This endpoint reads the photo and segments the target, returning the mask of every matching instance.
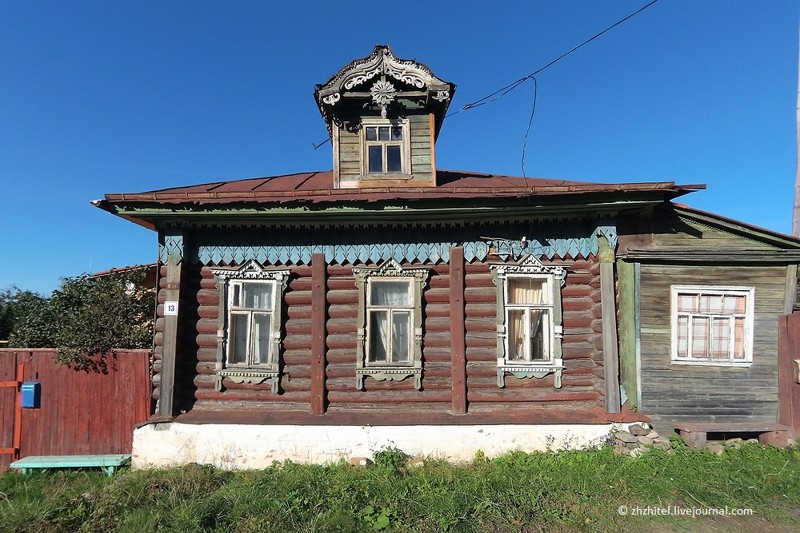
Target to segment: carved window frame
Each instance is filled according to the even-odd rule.
[[[739,286],[672,285],[670,289],[671,311],[671,363],[678,365],[712,366],[719,367],[750,367],[753,362],[754,330],[754,313],[755,288]],[[707,319],[711,322],[715,319],[728,319],[730,330],[728,340],[728,358],[714,358],[710,355],[706,357],[694,357],[689,353],[685,356],[679,356],[679,319],[682,315],[687,318],[687,352],[691,351],[691,346],[693,331],[692,322],[698,318]],[[684,294],[696,296],[732,296],[745,298],[745,308],[743,312],[719,312],[679,311],[679,294]],[[743,321],[742,343],[743,357],[738,359],[732,355],[735,348],[735,326],[732,321],[740,317]],[[710,350],[712,340],[709,335],[708,341]]]
[[[288,269],[265,269],[256,260],[250,260],[236,268],[212,268],[217,285],[219,296],[218,330],[217,337],[217,355],[215,367],[216,390],[222,391],[224,387],[224,380],[228,379],[236,383],[244,383],[259,384],[271,379],[272,391],[276,394],[279,390],[281,371],[281,359],[280,352],[282,344],[281,329],[283,314],[283,296],[287,285],[290,272]],[[272,285],[272,316],[270,332],[270,362],[256,365],[229,363],[230,334],[232,286],[246,283],[268,283]]]
[[[565,283],[566,270],[558,266],[545,266],[533,255],[527,254],[514,263],[497,263],[489,265],[497,293],[497,312],[496,316],[497,332],[497,385],[501,388],[505,387],[506,374],[510,373],[519,378],[541,378],[554,373],[554,388],[561,388],[564,365],[562,356],[563,320],[561,297],[561,289]],[[548,302],[538,307],[547,309],[550,323],[548,343],[549,347],[548,360],[522,361],[509,359],[507,314],[508,290],[508,278],[529,278],[543,281],[543,289],[547,288]]]
[[[357,345],[356,364],[356,389],[364,390],[364,379],[367,375],[378,381],[392,380],[401,381],[413,376],[415,389],[421,390],[422,367],[422,296],[429,274],[428,268],[412,267],[404,267],[392,257],[376,267],[353,267],[353,273],[358,291]],[[370,282],[377,280],[407,280],[410,286],[411,316],[410,324],[411,342],[410,361],[401,363],[379,363],[369,362],[368,314],[370,306],[368,304]]]
[[[411,131],[409,119],[396,119],[374,118],[369,117],[362,120],[359,136],[360,140],[361,166],[362,177],[366,179],[408,179],[412,178],[411,157]],[[387,164],[386,146],[401,145],[401,172],[370,172],[369,167],[369,146],[383,146],[383,165]],[[376,140],[372,141],[367,141],[367,128],[401,127],[402,139],[398,141],[389,140],[385,141]]]

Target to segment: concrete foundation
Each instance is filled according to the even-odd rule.
[[[613,424],[585,425],[478,425],[418,426],[320,426],[157,423],[140,427],[134,431],[132,459],[132,468],[162,468],[190,463],[208,464],[225,469],[257,469],[267,467],[275,461],[291,460],[295,462],[324,464],[354,457],[372,457],[374,453],[388,447],[396,447],[413,456],[440,458],[455,462],[470,461],[479,449],[489,458],[513,451],[536,451],[587,448],[606,442]]]

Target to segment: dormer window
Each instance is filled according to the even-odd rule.
[[[398,174],[411,175],[410,169],[408,164],[410,159],[409,130],[408,120],[365,119],[362,127],[363,160],[363,175],[378,177],[382,175]]]
[[[341,69],[325,83],[315,86],[315,98],[330,135],[333,157],[333,189],[385,187],[436,187],[435,144],[456,86],[439,78],[425,65],[416,61],[396,57],[388,46],[378,44],[369,56],[353,61]]]

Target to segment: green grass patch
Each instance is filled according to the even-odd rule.
[[[512,453],[490,461],[479,453],[471,464],[454,465],[440,460],[414,461],[396,447],[377,452],[374,465],[362,468],[340,463],[325,466],[278,463],[263,470],[230,472],[196,464],[162,471],[124,470],[109,479],[100,472],[38,472],[26,477],[12,472],[0,477],[0,531],[19,532],[130,531],[265,532],[304,531],[398,531],[429,532],[452,531],[603,531],[625,529],[689,530],[774,529],[790,531],[800,528],[800,450],[749,445],[717,455],[678,447],[669,453],[653,450],[638,458],[616,456],[610,448],[552,453]],[[753,516],[703,517],[635,515],[635,509],[671,507],[683,509],[753,509]],[[618,513],[619,506],[625,506],[627,514]]]

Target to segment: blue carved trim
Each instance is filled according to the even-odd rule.
[[[248,260],[255,260],[262,264],[309,264],[314,253],[324,253],[328,261],[340,264],[377,263],[393,257],[399,261],[448,262],[451,246],[463,246],[465,261],[484,261],[491,253],[502,258],[518,258],[526,254],[549,259],[562,258],[587,258],[599,253],[598,236],[603,235],[614,249],[617,243],[616,228],[611,219],[597,220],[543,221],[515,222],[457,227],[315,228],[213,228],[197,229],[194,240],[200,244],[189,252],[188,256],[192,262],[206,265],[241,264]]]
[[[168,228],[161,233],[159,237],[159,261],[163,264],[167,264],[171,259],[174,264],[180,263],[183,259],[184,255],[184,247],[183,236],[180,228]]]

